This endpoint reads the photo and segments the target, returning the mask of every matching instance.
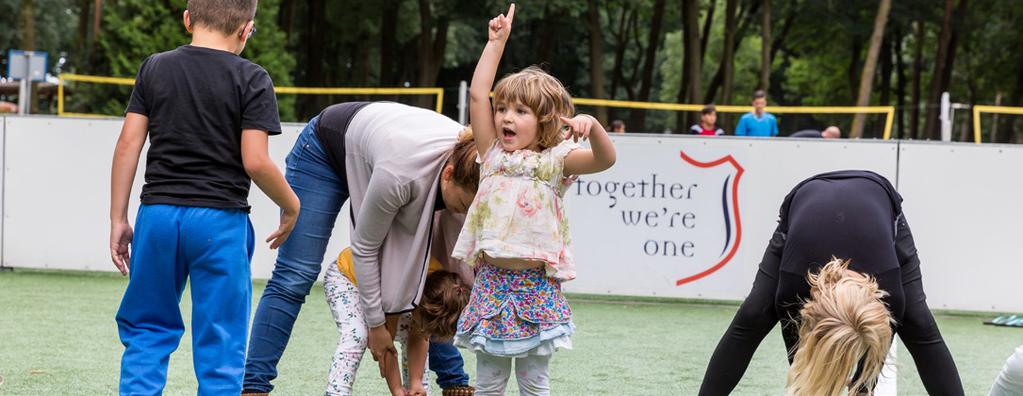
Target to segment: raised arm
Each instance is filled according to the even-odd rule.
[[[489,94],[493,85],[498,66],[511,30],[516,5],[511,4],[507,16],[499,15],[490,21],[488,27],[488,41],[482,53],[472,78],[469,94],[470,98],[470,122],[479,155],[482,157],[493,144],[498,135],[494,126],[493,115]]]

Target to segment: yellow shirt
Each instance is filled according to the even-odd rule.
[[[357,285],[357,280],[356,280],[354,264],[352,257],[351,248],[345,248],[338,256],[336,263],[340,272],[355,285]],[[428,269],[428,273],[443,269],[442,264],[437,260],[431,256]]]

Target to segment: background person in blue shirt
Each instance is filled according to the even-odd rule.
[[[766,95],[763,90],[754,91],[752,104],[755,111],[746,114],[741,117],[735,131],[735,136],[773,137],[778,135],[777,119],[771,114],[764,111],[767,104]]]

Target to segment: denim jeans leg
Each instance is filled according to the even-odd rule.
[[[331,166],[324,150],[315,134],[317,118],[313,118],[301,133],[287,159],[286,179],[301,201],[301,211],[290,237],[279,249],[276,264],[258,305],[252,327],[245,370],[244,388],[250,391],[269,392],[273,388],[270,383],[277,375],[276,367],[288,342],[293,326],[302,305],[321,269],[327,245],[340,208],[349,196],[343,177],[339,177]]]
[[[469,382],[469,377],[464,370],[464,363],[460,351],[454,346],[450,340],[446,342],[436,342],[431,340],[429,346],[429,368],[437,374],[437,384],[443,389],[447,389],[459,386],[466,386]]]

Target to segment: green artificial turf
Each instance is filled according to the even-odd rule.
[[[0,273],[0,375],[6,380],[0,387],[1,395],[84,394],[116,394],[121,351],[114,316],[128,280],[116,274],[61,271],[18,270]],[[558,352],[552,360],[552,392],[563,395],[691,395],[697,392],[710,355],[736,310],[736,305],[662,301],[601,300],[591,296],[570,296],[577,328],[573,350]],[[330,361],[338,336],[324,299],[322,287],[316,286],[306,301],[280,366],[274,395],[323,395]],[[937,320],[959,368],[967,394],[985,394],[1005,360],[1023,340],[1023,329],[983,326],[978,315],[937,315]],[[777,330],[762,343],[734,395],[782,395],[787,366],[781,339]],[[186,333],[171,361],[166,394],[194,394],[197,386],[192,369],[190,331]],[[898,394],[911,395],[925,394],[908,351],[900,345],[898,365]],[[355,395],[385,395],[386,387],[367,352],[356,382]],[[186,291],[181,306],[187,326],[190,314],[190,297]],[[253,309],[266,283],[257,280],[253,292]],[[472,354],[465,354],[467,372],[474,378],[475,364]],[[508,395],[518,394],[513,379],[509,386]],[[440,395],[436,384],[431,394]]]

